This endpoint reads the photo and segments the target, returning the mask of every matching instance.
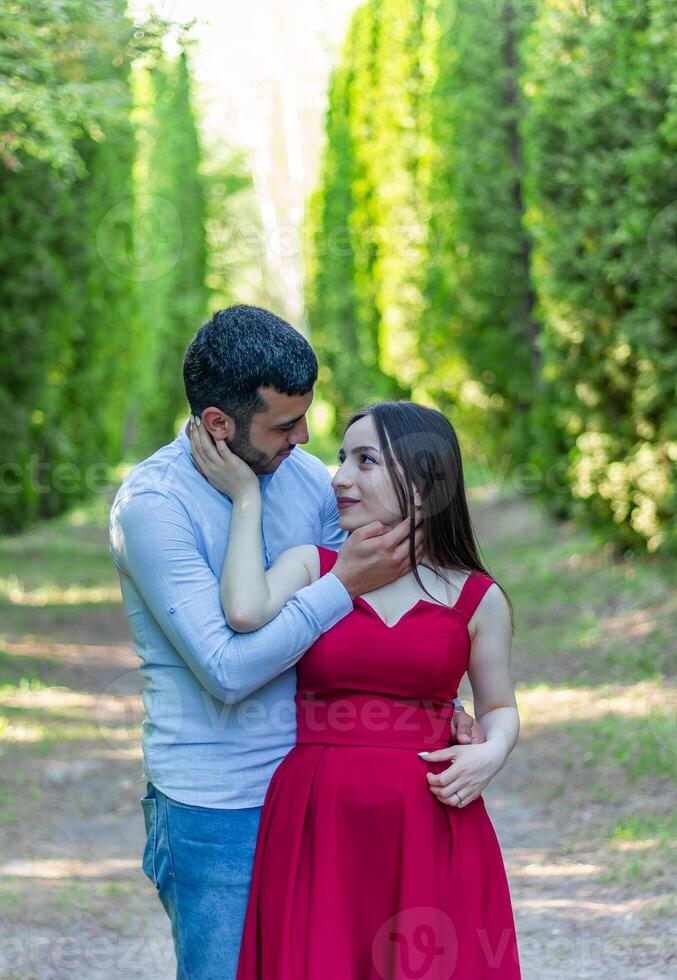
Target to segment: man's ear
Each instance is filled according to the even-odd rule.
[[[230,441],[235,433],[235,424],[233,418],[217,408],[213,407],[208,407],[202,413],[202,422],[207,430],[215,440],[221,440]]]

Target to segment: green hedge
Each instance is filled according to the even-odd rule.
[[[15,530],[33,519],[53,515],[100,487],[107,473],[97,463],[117,462],[120,456],[119,396],[129,380],[121,337],[134,314],[132,293],[112,275],[101,253],[98,231],[111,208],[130,196],[134,143],[130,125],[129,52],[132,30],[122,3],[112,0],[96,6],[74,0],[59,6],[38,2],[2,10],[2,20],[11,15],[11,25],[1,24],[0,61],[5,79],[0,89],[0,129],[3,143],[0,166],[0,340],[3,352],[0,370],[0,529]]]
[[[531,105],[525,139],[529,160],[529,228],[535,243],[533,266],[540,319],[544,326],[544,377],[547,386],[538,417],[539,466],[561,471],[570,495],[569,513],[580,514],[622,546],[645,544],[652,550],[667,544],[670,521],[674,520],[675,402],[677,303],[677,253],[674,236],[677,223],[677,10],[671,0],[634,0],[630,2],[590,2],[581,5],[543,2],[529,42],[525,88]]]
[[[577,517],[620,548],[668,549],[674,545],[675,369],[677,174],[674,165],[676,133],[677,6],[670,0],[502,0],[497,4],[460,0],[370,0],[356,11],[331,89],[321,186],[308,207],[313,232],[307,265],[309,307],[314,339],[326,370],[323,393],[343,413],[368,398],[408,394],[449,411],[475,458],[485,455],[515,485],[540,495],[556,515]],[[339,256],[326,250],[330,232],[348,228],[347,245]]]
[[[127,454],[155,448],[174,435],[174,422],[184,405],[181,371],[181,353],[206,312],[204,210],[199,148],[191,103],[187,55],[167,62],[161,41],[169,26],[155,18],[135,27],[127,17],[125,0],[35,2],[0,9],[0,346],[0,531],[15,531],[35,520],[57,514],[89,495],[111,487],[113,469]],[[157,80],[145,130],[136,118],[130,65],[141,61]]]

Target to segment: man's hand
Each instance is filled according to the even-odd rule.
[[[363,593],[368,593],[393,581],[412,570],[409,555],[409,517],[405,519],[391,529],[379,522],[373,522],[353,531],[341,548],[332,572],[337,576],[353,599]],[[423,533],[419,522],[416,532],[416,564],[423,558]]]
[[[486,741],[486,736],[477,720],[471,715],[466,712],[464,708],[456,706],[450,723],[451,735],[451,743],[466,744],[474,744],[481,743]]]

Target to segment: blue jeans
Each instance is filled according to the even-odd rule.
[[[235,980],[249,890],[261,807],[238,809],[219,809],[190,805],[172,800],[148,782],[146,795],[140,799],[147,835],[142,864],[144,872],[156,887],[161,901],[170,919],[177,962],[177,980]]]

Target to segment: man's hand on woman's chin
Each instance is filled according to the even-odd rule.
[[[486,741],[486,736],[477,720],[471,715],[466,712],[465,709],[457,706],[454,711],[450,725],[451,729],[451,744],[474,744],[481,743]]]
[[[341,581],[353,599],[357,596],[377,589],[408,573],[411,569],[409,550],[409,519],[407,518],[390,528],[380,522],[371,522],[353,531],[342,545],[332,571]],[[416,561],[420,562],[423,555],[423,533],[421,527],[417,527],[415,535]]]

